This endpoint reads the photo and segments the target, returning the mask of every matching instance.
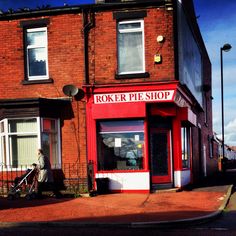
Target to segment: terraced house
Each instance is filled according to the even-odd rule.
[[[148,192],[161,188],[183,187],[217,171],[217,159],[214,155],[212,141],[213,134],[212,125],[211,64],[198,27],[192,1],[188,0],[122,0],[100,0],[93,4],[24,11],[7,12],[0,15],[0,67],[0,141],[0,160],[3,167],[1,172],[7,172],[10,165],[15,171],[36,161],[35,151],[39,146],[46,151],[56,172],[60,173],[64,180],[84,180],[84,184],[90,189],[106,183],[101,180],[108,180],[109,190],[113,192]]]

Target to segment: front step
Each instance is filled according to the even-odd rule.
[[[175,188],[173,187],[173,183],[166,183],[164,184],[152,184],[152,191],[153,193],[158,192],[174,192],[179,191],[179,188]]]

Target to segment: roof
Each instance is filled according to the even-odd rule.
[[[49,15],[68,14],[72,14],[77,13],[88,10],[99,11],[110,10],[116,8],[116,9],[123,8],[138,7],[153,6],[165,6],[165,4],[171,0],[133,0],[119,1],[116,0],[112,1],[108,1],[100,3],[94,4],[86,4],[70,6],[66,5],[61,7],[51,7],[48,5],[40,7],[35,8],[37,9],[23,8],[15,10],[11,9],[10,9],[6,12],[4,12],[0,10],[0,21],[2,20],[17,19],[30,17],[41,16]]]

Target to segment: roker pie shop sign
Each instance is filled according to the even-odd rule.
[[[136,102],[149,102],[168,101],[173,101],[174,97],[174,94],[175,90],[159,90],[157,91],[145,91],[135,92],[117,93],[99,94],[95,94],[94,97],[94,104],[98,104],[115,103]]]

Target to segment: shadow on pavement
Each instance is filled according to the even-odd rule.
[[[59,199],[54,198],[45,196],[43,199],[40,199],[28,200],[22,197],[18,199],[10,200],[9,200],[5,197],[1,197],[0,200],[0,210],[15,209],[25,208],[32,207],[37,207],[50,204],[55,204],[72,200],[73,198],[66,197],[66,196]]]
[[[192,191],[193,189],[211,187],[217,186],[221,186],[234,185],[236,182],[236,169],[227,169],[226,172],[219,172],[211,176],[204,177],[204,178],[199,181],[199,183],[189,185],[184,188],[184,190],[188,191],[188,190]]]

